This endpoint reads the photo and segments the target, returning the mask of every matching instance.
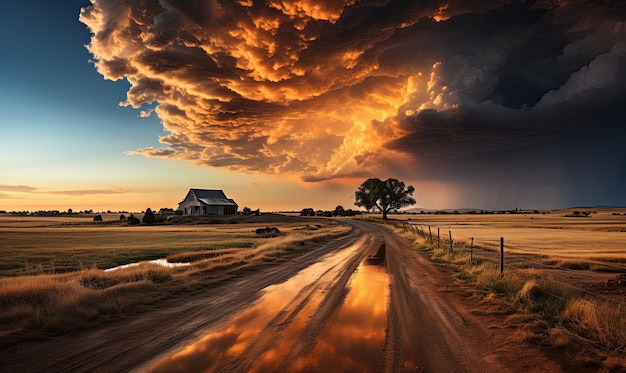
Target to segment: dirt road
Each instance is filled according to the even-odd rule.
[[[350,234],[283,263],[246,274],[198,294],[181,296],[159,305],[154,310],[99,329],[42,341],[27,342],[0,352],[0,372],[50,372],[59,371],[110,372],[129,371],[170,372],[225,371],[232,372],[303,371],[472,372],[497,372],[560,371],[559,365],[532,348],[521,350],[520,346],[508,342],[499,316],[481,316],[476,305],[461,295],[449,274],[439,269],[395,235],[375,224],[349,220],[354,229]],[[364,258],[374,254],[384,241],[386,249],[386,259],[382,266],[366,265]]]

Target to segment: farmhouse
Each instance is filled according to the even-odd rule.
[[[179,202],[179,209],[185,216],[194,215],[233,215],[237,214],[238,206],[233,199],[228,199],[222,190],[190,189],[183,201]]]

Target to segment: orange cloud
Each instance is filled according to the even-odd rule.
[[[44,193],[51,194],[72,196],[97,195],[123,194],[130,193],[134,193],[138,191],[132,189],[126,188],[116,187],[112,187],[107,189],[94,189],[72,190],[48,191]]]
[[[18,192],[29,193],[34,192],[38,189],[37,188],[29,186],[23,185],[14,185],[0,184],[0,191]]]
[[[203,1],[175,1],[145,2],[92,0],[93,5],[83,9],[79,18],[93,33],[87,49],[93,54],[95,67],[107,80],[127,79],[132,85],[123,104],[138,108],[152,103],[168,134],[159,139],[164,147],[139,149],[126,153],[186,160],[195,164],[241,171],[300,176],[301,180],[314,181],[361,176],[394,170],[408,173],[402,163],[516,147],[577,124],[550,124],[582,90],[589,90],[596,70],[613,72],[602,79],[603,86],[592,92],[598,100],[611,92],[624,92],[618,77],[623,76],[623,28],[620,23],[599,30],[594,40],[604,40],[605,50],[587,53],[599,43],[582,43],[525,4],[494,2],[428,2],[395,4],[324,1],[273,0],[266,3]],[[542,10],[564,18],[567,12],[556,12],[556,4],[546,1]],[[528,91],[507,89],[507,80],[517,83],[521,79]],[[560,50],[564,50],[564,58],[575,70],[558,67]],[[532,108],[544,95],[550,109]],[[538,56],[526,65],[519,60],[534,53]],[[546,48],[537,47],[535,40],[545,40]],[[611,13],[594,8],[594,16]],[[549,39],[542,34],[546,28],[552,30]],[[594,60],[586,71],[575,71]],[[556,71],[553,76],[545,76],[547,71]],[[553,45],[572,47],[559,50]]]

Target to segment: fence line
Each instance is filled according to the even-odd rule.
[[[607,304],[615,304],[618,308],[618,312],[626,312],[626,302],[611,298],[604,295],[557,280],[538,274],[534,274],[533,276],[548,282],[577,290],[585,295],[593,297],[599,301],[603,301]],[[573,337],[585,343],[592,345],[608,354],[616,352],[624,352],[624,346],[616,346],[611,349],[609,345],[605,346],[578,334],[565,328],[563,330]],[[521,253],[513,251],[512,254],[515,254],[517,259],[527,262],[534,266],[547,271],[546,273],[550,275],[550,269],[565,271],[575,271],[568,268],[563,268],[537,261],[527,258],[534,254]],[[426,236],[423,227],[416,227],[416,224],[403,223],[400,228],[406,231],[409,231],[426,240]],[[538,288],[545,295],[564,302],[568,302],[569,300],[546,289]],[[500,245],[500,256],[501,262],[500,264],[501,276],[504,269],[504,238],[501,236]],[[588,298],[582,297],[575,299],[595,307],[599,304],[595,303]],[[470,250],[470,263],[473,263],[474,237],[471,237]],[[453,244],[451,230],[449,231],[450,251],[451,255]],[[429,226],[430,239],[431,245],[433,245],[432,238],[431,227]],[[477,247],[486,252],[495,252],[481,247]],[[622,269],[619,265],[615,267]],[[463,252],[463,245],[460,252]],[[509,267],[514,270],[514,267]]]
[[[533,275],[537,278],[577,290],[583,293],[611,303],[617,304],[621,307],[626,307],[626,303],[586,289],[548,277],[539,275]],[[529,259],[526,257],[534,254],[522,253],[517,250],[507,252],[517,255],[516,259],[530,263],[536,266],[532,268],[553,269],[563,271],[569,271],[574,272],[575,270],[567,268],[558,267],[558,266]],[[404,222],[392,224],[396,227],[415,234],[425,240],[427,236],[422,225]],[[504,269],[504,237],[501,237],[500,244],[500,271],[502,276]],[[475,237],[471,237],[470,252],[470,263],[473,259],[474,248],[493,253],[495,250],[489,250],[479,246],[474,246],[474,241]],[[451,230],[449,230],[450,253],[453,253],[453,243]],[[433,244],[431,226],[428,226],[431,244]],[[558,296],[549,292],[542,290],[547,295],[562,299]],[[622,269],[626,272],[626,268],[619,266],[612,266],[615,268]],[[580,300],[591,304],[593,304],[585,299]],[[461,246],[461,252],[463,252],[463,246]],[[601,262],[595,264],[606,264]],[[440,248],[439,241],[437,248]],[[516,269],[509,266],[509,269]],[[438,228],[438,237],[440,228]]]

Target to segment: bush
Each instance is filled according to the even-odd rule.
[[[103,221],[102,217],[99,213],[98,215],[94,216],[93,220],[94,222],[99,221],[101,221],[99,222]]]
[[[265,237],[273,237],[277,236],[281,233],[279,229],[275,227],[268,227],[264,228],[259,228],[255,230],[256,235],[261,235]]]
[[[138,225],[140,224],[140,220],[137,218],[132,214],[131,214],[128,219],[127,223],[130,225]]]

